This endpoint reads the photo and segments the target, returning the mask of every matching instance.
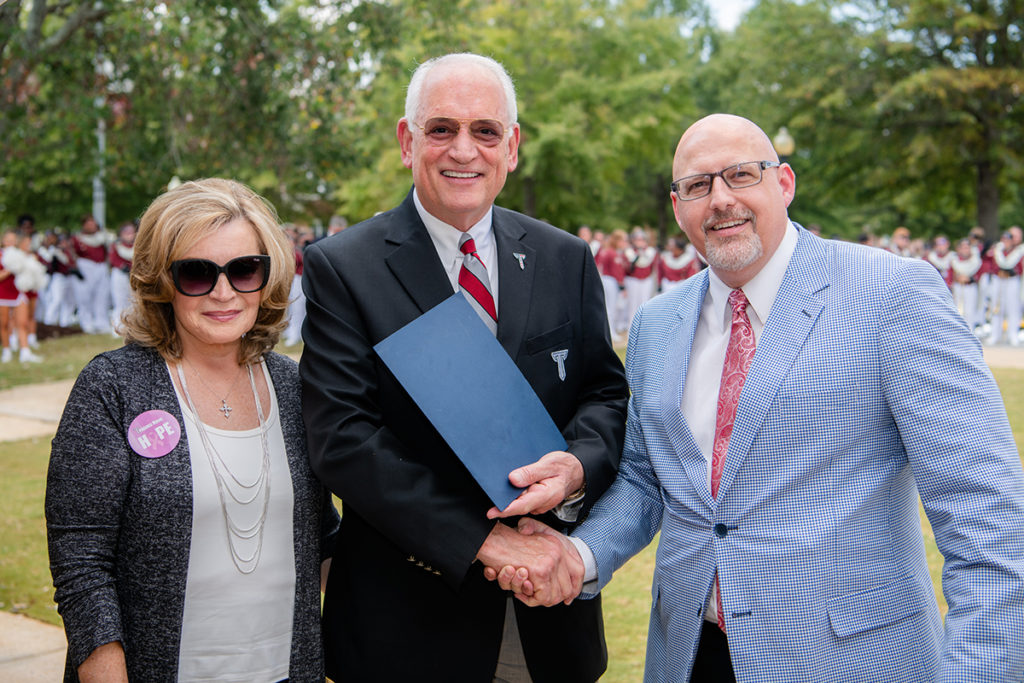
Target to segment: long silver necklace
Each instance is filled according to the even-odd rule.
[[[230,470],[213,444],[191,398],[182,365],[178,363],[178,373],[184,395],[193,415],[216,481],[230,551],[233,562],[240,573],[249,575],[257,568],[261,555],[264,528],[270,497],[270,455],[268,443],[266,422],[250,363],[246,365],[258,415],[262,457],[260,470],[255,482],[248,484],[242,481]],[[230,514],[228,508],[228,497],[241,507],[256,503],[258,498],[262,498],[261,512],[255,523],[247,528],[237,524]],[[237,550],[235,539],[248,540],[256,537],[256,550],[247,558]],[[237,496],[222,471],[242,490]],[[245,500],[245,492],[252,492]]]
[[[227,397],[231,394],[242,375],[242,368],[240,368],[235,378],[225,395],[219,399],[222,405],[219,409],[223,414],[225,419],[229,419],[233,409],[227,402]],[[191,362],[187,361],[192,371],[211,395],[217,398],[218,394],[209,385]]]

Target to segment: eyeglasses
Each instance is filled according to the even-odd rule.
[[[494,147],[501,143],[513,126],[506,126],[499,121],[488,119],[459,119],[444,117],[436,117],[427,120],[423,126],[413,121],[412,124],[422,130],[429,144],[436,146],[445,146],[457,138],[463,124],[468,124],[470,134],[474,141],[486,147]]]
[[[781,162],[765,161],[752,161],[737,164],[726,168],[716,173],[707,173],[688,176],[676,180],[671,183],[671,189],[681,201],[689,201],[703,198],[711,193],[714,177],[720,177],[730,189],[742,189],[756,185],[762,181],[762,169],[774,168],[781,166]]]
[[[270,261],[270,255],[253,255],[234,258],[222,266],[206,259],[185,259],[172,262],[170,269],[175,287],[183,295],[193,297],[209,294],[215,288],[221,273],[225,274],[231,287],[239,293],[251,293],[263,289],[268,282]]]

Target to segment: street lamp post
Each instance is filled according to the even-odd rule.
[[[789,132],[786,126],[781,126],[772,141],[773,146],[780,159],[783,163],[787,162],[789,157],[795,152],[795,140]]]

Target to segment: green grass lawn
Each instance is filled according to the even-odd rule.
[[[49,438],[0,443],[0,517],[3,523],[0,533],[0,609],[20,613],[57,625],[61,623],[52,602],[52,587],[48,569],[43,511],[43,499],[49,442]],[[605,625],[610,658],[609,671],[602,680],[612,682],[638,681],[642,675],[655,547],[653,543],[618,572],[604,593]],[[1024,445],[1024,370],[996,370],[995,375],[1003,394],[1019,449]],[[52,356],[52,368],[46,378],[55,379],[72,375],[61,375],[59,369],[68,363],[79,363],[78,368],[95,353],[117,345],[115,340],[106,339],[103,344],[96,338],[78,338],[79,343],[41,351]],[[930,570],[937,588],[941,572],[941,557],[937,552],[930,528],[922,516],[922,528],[928,550]],[[5,368],[0,376],[0,387],[26,383]],[[937,597],[944,612],[946,606],[938,589]],[[43,381],[38,377],[26,381]]]
[[[99,353],[117,348],[122,345],[122,340],[108,335],[91,335],[77,334],[75,335],[48,339],[42,342],[37,353],[43,358],[43,362],[23,364],[15,360],[0,366],[0,390],[23,385],[75,378],[87,362]],[[291,355],[297,359],[302,346],[285,347],[280,343],[275,350]]]
[[[122,340],[108,335],[76,335],[48,339],[40,342],[40,348],[36,353],[44,358],[42,363],[20,363],[16,359],[0,366],[0,390],[23,385],[46,382],[76,377],[89,360],[99,353],[122,346]]]

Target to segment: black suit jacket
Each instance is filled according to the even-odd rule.
[[[311,465],[323,482],[343,500],[343,519],[326,595],[324,633],[328,676],[339,681],[491,681],[502,634],[506,594],[484,579],[475,555],[494,524],[484,516],[492,503],[373,351],[372,346],[451,295],[452,287],[410,194],[400,206],[306,248],[303,283],[307,304],[301,372]],[[534,389],[585,469],[587,496],[582,516],[615,477],[623,439],[627,389],[622,366],[610,343],[600,279],[587,245],[569,234],[515,212],[494,207],[493,224],[499,262],[498,339]],[[516,605],[523,646],[534,681],[596,681],[607,661],[599,599],[544,609]],[[551,352],[568,348],[563,382]]]

